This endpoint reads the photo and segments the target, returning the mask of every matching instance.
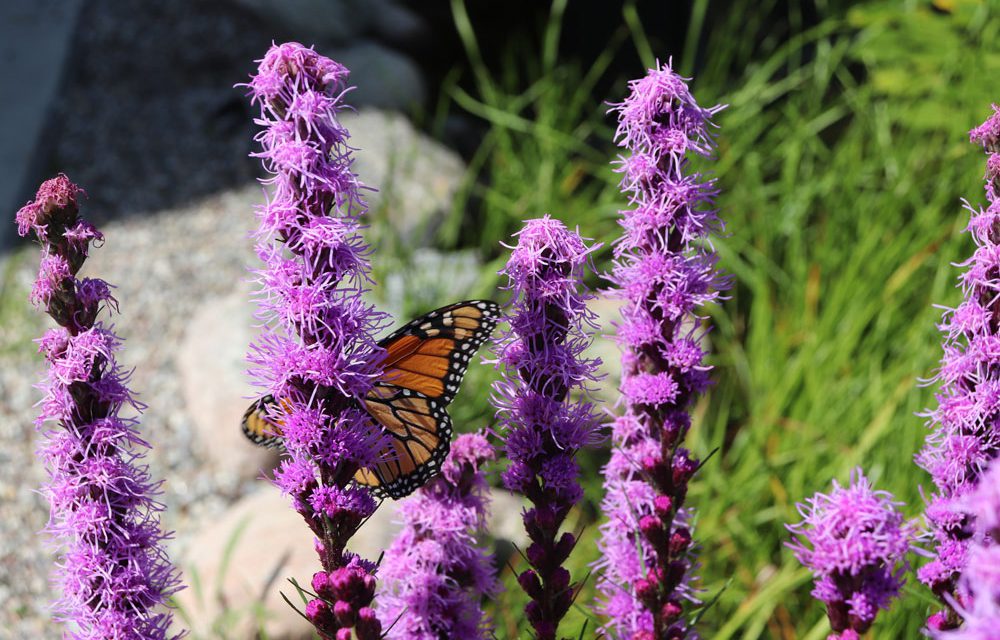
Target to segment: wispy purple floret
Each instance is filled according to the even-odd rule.
[[[441,638],[459,638],[465,640],[485,640],[493,637],[488,627],[488,619],[481,607],[483,596],[494,596],[499,586],[491,560],[476,538],[486,530],[489,492],[482,466],[495,459],[494,449],[481,434],[465,434],[456,438],[439,476],[420,489],[416,495],[402,503],[399,513],[404,527],[385,554],[381,571],[382,582],[378,594],[379,616],[390,640],[437,640]]]
[[[845,640],[857,638],[871,627],[879,610],[888,609],[893,599],[897,597],[904,582],[905,556],[911,545],[912,531],[897,508],[901,503],[895,502],[888,492],[874,490],[859,468],[852,472],[850,485],[844,489],[834,480],[831,494],[818,493],[805,503],[797,505],[803,521],[787,528],[797,536],[789,545],[799,561],[814,573],[813,596],[825,604],[833,633],[828,640]]]
[[[624,306],[616,337],[623,350],[621,390],[625,411],[612,425],[612,457],[606,467],[603,509],[609,521],[601,529],[598,585],[603,597],[598,610],[609,619],[604,632],[615,638],[686,638],[694,634],[685,618],[685,602],[696,602],[689,584],[693,558],[688,513],[684,507],[688,482],[700,463],[681,445],[690,425],[689,407],[709,385],[710,367],[703,363],[701,307],[716,300],[728,283],[715,268],[717,260],[709,242],[711,234],[721,231],[723,225],[714,206],[715,180],[690,170],[690,156],[710,157],[715,149],[712,118],[722,107],[701,108],[690,93],[686,80],[666,65],[651,69],[645,77],[630,82],[631,94],[615,108],[620,120],[615,138],[628,154],[620,159],[621,186],[631,206],[620,213],[623,235],[615,247],[615,265],[610,279]]]
[[[100,280],[75,278],[87,256],[90,242],[104,239],[98,230],[79,217],[78,196],[83,192],[63,175],[42,183],[35,198],[15,215],[21,237],[34,233],[42,248],[41,268],[31,298],[59,324],[37,341],[50,367],[41,386],[44,395],[37,424],[44,437],[39,453],[52,479],[42,488],[50,503],[50,518],[47,531],[62,554],[55,573],[55,585],[62,598],[53,606],[57,617],[68,625],[64,637],[82,640],[153,640],[166,638],[172,615],[163,608],[169,596],[179,588],[177,573],[162,547],[169,535],[160,529],[159,514],[163,507],[156,499],[162,483],[152,481],[142,457],[149,446],[138,434],[138,419],[120,417],[121,408],[138,413],[143,409],[126,385],[129,375],[116,363],[115,354],[121,347],[121,340],[96,317],[104,310],[118,310],[108,284]]]
[[[577,542],[572,532],[558,533],[571,507],[582,498],[575,452],[596,441],[598,420],[584,390],[588,381],[594,380],[598,361],[580,356],[591,342],[584,326],[593,326],[593,314],[585,305],[590,296],[582,283],[591,250],[580,236],[549,216],[527,221],[517,236],[517,244],[501,274],[507,277],[513,300],[508,315],[510,329],[495,340],[494,349],[498,365],[503,367],[503,377],[494,386],[493,399],[509,465],[502,477],[506,487],[527,497],[534,506],[524,513],[524,523],[531,542],[525,553],[531,567],[519,575],[518,582],[531,599],[525,613],[538,640],[552,640],[578,589],[563,564]],[[573,391],[581,394],[575,401],[569,397]]]
[[[267,392],[282,400],[274,418],[283,424],[284,443],[289,455],[275,473],[275,483],[287,494],[318,539],[317,548],[324,571],[314,576],[313,587],[319,598],[310,602],[305,612],[323,638],[350,637],[352,627],[358,640],[378,639],[382,629],[370,606],[374,591],[374,565],[345,551],[345,543],[378,506],[368,489],[350,484],[357,469],[373,466],[386,445],[384,433],[375,426],[360,402],[380,372],[381,351],[371,337],[384,323],[384,318],[360,297],[369,282],[368,247],[359,234],[360,218],[366,211],[361,184],[353,171],[349,134],[338,120],[348,72],[343,66],[299,44],[287,43],[271,47],[248,85],[252,103],[260,105],[259,157],[269,175],[270,200],[258,210],[257,254],[266,265],[256,273],[261,286],[259,318],[266,324],[263,334],[251,347],[252,372]]]
[[[969,517],[974,524],[974,532],[970,539],[967,554],[968,562],[958,582],[956,590],[960,603],[957,611],[962,620],[961,627],[950,631],[938,631],[932,636],[945,640],[994,640],[1000,637],[1000,461],[994,461],[987,472],[983,474],[975,490],[965,496],[953,506],[956,512]]]
[[[985,189],[988,205],[985,210],[966,205],[971,215],[967,230],[977,245],[973,256],[961,265],[964,270],[959,280],[964,298],[957,308],[945,310],[940,327],[944,336],[943,355],[936,379],[940,384],[936,408],[927,412],[932,430],[923,449],[917,457],[917,463],[932,476],[936,489],[927,506],[925,515],[934,537],[933,560],[919,570],[918,576],[946,605],[928,621],[929,628],[941,630],[953,628],[961,622],[951,605],[956,602],[962,607],[962,594],[955,589],[967,564],[969,539],[975,527],[975,518],[954,508],[978,486],[983,471],[1000,452],[1000,375],[995,365],[997,349],[1000,344],[1000,304],[997,297],[1000,281],[1000,176],[1000,107],[994,105],[994,114],[970,133],[970,141],[984,147],[988,154]]]

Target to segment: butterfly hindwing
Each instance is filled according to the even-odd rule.
[[[270,394],[256,400],[247,410],[242,419],[242,428],[244,435],[255,444],[266,447],[273,448],[283,447],[281,423],[270,417],[277,413],[278,403]]]
[[[392,438],[389,450],[383,451],[379,462],[369,469],[360,469],[355,476],[355,481],[372,488],[376,495],[399,498],[407,495],[437,474],[449,450],[453,430],[450,418],[443,404],[416,391],[385,383],[374,386],[365,399],[365,408]]]
[[[474,354],[494,330],[500,314],[499,306],[492,301],[474,300],[457,303],[432,311],[408,323],[378,343],[386,351],[382,360],[383,374],[364,398],[363,405],[372,418],[390,437],[388,446],[380,452],[379,461],[373,467],[359,469],[354,478],[357,483],[370,487],[377,496],[398,499],[411,493],[436,474],[448,453],[453,429],[446,407],[454,398]],[[242,424],[245,435],[255,443],[264,446],[282,446],[282,412],[288,408],[269,395],[256,401],[245,413]]]

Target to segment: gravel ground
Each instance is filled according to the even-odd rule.
[[[225,470],[212,469],[192,443],[193,424],[181,398],[176,348],[187,330],[193,311],[207,300],[230,293],[246,276],[245,266],[255,260],[247,234],[253,222],[252,206],[261,199],[260,189],[255,185],[210,197],[198,203],[154,215],[133,217],[104,225],[107,244],[93,251],[83,274],[102,277],[115,285],[123,314],[115,319],[116,331],[126,340],[120,361],[135,372],[130,386],[149,407],[142,420],[142,432],[154,447],[148,458],[153,478],[166,478],[164,527],[179,532],[170,553],[176,558],[196,525],[219,515],[231,502],[253,488],[254,481],[241,480]],[[30,309],[26,298],[37,267],[37,249],[27,246],[8,258],[8,284],[3,293],[3,331],[0,336],[0,393],[5,400],[0,407],[0,604],[0,638],[60,638],[62,630],[50,623],[45,607],[49,598],[47,580],[53,557],[38,532],[45,526],[48,506],[36,490],[43,480],[43,470],[33,455],[38,443],[33,424],[39,392],[31,387],[41,376],[42,363],[29,341],[45,329],[43,314]]]

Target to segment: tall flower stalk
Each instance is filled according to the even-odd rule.
[[[49,366],[45,380],[39,385],[44,393],[37,424],[44,437],[39,453],[52,479],[42,488],[50,503],[49,534],[62,553],[54,579],[62,598],[54,606],[57,617],[67,624],[66,637],[82,640],[102,639],[145,640],[166,638],[172,615],[162,607],[179,586],[177,575],[162,546],[168,535],[160,529],[159,514],[163,507],[156,499],[161,483],[152,481],[142,457],[149,446],[138,434],[138,419],[121,417],[119,411],[139,412],[143,409],[126,385],[129,374],[120,368],[114,354],[121,349],[121,340],[97,318],[103,310],[118,310],[109,286],[104,280],[75,277],[88,256],[89,243],[104,240],[101,232],[79,215],[78,198],[83,191],[62,175],[42,183],[34,200],[17,212],[16,219],[20,236],[34,235],[42,247],[41,266],[31,294],[32,303],[45,309],[59,326],[46,332],[38,342]]]
[[[366,207],[360,194],[362,186],[353,171],[348,131],[338,122],[348,69],[295,42],[271,47],[248,85],[252,102],[260,106],[259,157],[270,177],[264,181],[273,191],[268,202],[258,210],[257,253],[265,266],[258,271],[260,315],[266,330],[252,346],[249,358],[258,382],[281,403],[273,420],[281,422],[283,441],[289,455],[275,473],[275,482],[290,498],[314,534],[322,571],[313,576],[312,587],[319,597],[309,602],[305,612],[323,638],[351,638],[351,628],[360,640],[378,639],[382,628],[371,606],[375,584],[375,565],[344,550],[346,542],[378,505],[368,489],[350,483],[359,467],[372,467],[386,444],[384,434],[375,426],[360,402],[379,374],[380,350],[371,337],[385,318],[362,300],[361,294],[370,281],[366,246],[358,230]]]
[[[463,434],[456,438],[438,476],[401,504],[400,514],[404,527],[384,556],[378,597],[380,617],[390,640],[437,640],[441,638],[458,638],[464,640],[485,640],[494,637],[488,626],[488,619],[481,606],[482,597],[495,595],[499,587],[491,559],[477,541],[487,526],[489,491],[483,466],[495,458],[494,449],[481,434]]]
[[[961,265],[965,269],[959,279],[964,298],[957,308],[945,310],[940,327],[944,337],[944,353],[936,379],[941,385],[937,395],[938,407],[928,412],[932,429],[916,462],[932,476],[937,491],[930,498],[925,514],[934,537],[934,559],[919,570],[918,576],[946,606],[927,621],[932,630],[955,628],[961,621],[951,604],[962,606],[965,596],[957,586],[967,563],[969,541],[975,526],[974,515],[954,508],[976,488],[985,469],[1000,451],[1000,370],[996,366],[996,345],[1000,343],[1000,303],[998,299],[1000,260],[1000,107],[994,105],[994,114],[980,126],[970,132],[970,141],[984,147],[988,154],[985,191],[989,206],[984,210],[967,206],[972,216],[967,229],[976,244],[974,255]]]
[[[597,422],[592,405],[585,397],[572,401],[570,393],[583,392],[587,382],[594,380],[597,361],[580,357],[590,342],[583,325],[592,323],[593,313],[586,308],[588,297],[582,281],[590,250],[581,238],[558,221],[547,216],[526,222],[502,274],[506,276],[514,298],[509,314],[510,330],[496,339],[494,350],[505,374],[495,385],[493,398],[509,464],[502,477],[507,488],[525,496],[534,505],[522,515],[531,542],[525,554],[530,566],[517,579],[531,600],[525,612],[538,640],[554,640],[560,622],[572,604],[578,588],[563,565],[576,543],[574,533],[559,531],[571,507],[582,498],[575,452],[596,440]]]
[[[617,638],[686,638],[691,634],[685,615],[684,600],[695,600],[688,585],[693,560],[689,515],[684,507],[688,483],[700,464],[682,444],[690,425],[689,406],[709,385],[709,367],[703,364],[699,308],[717,299],[727,281],[719,275],[708,238],[723,227],[714,207],[715,181],[690,170],[689,155],[710,157],[714,149],[712,117],[723,107],[700,108],[684,80],[667,65],[651,69],[644,78],[630,82],[631,94],[615,108],[620,119],[615,139],[629,154],[621,159],[622,186],[631,206],[620,213],[624,234],[615,247],[615,263],[611,280],[624,305],[616,339],[623,348],[621,389],[625,412],[613,423],[611,459],[606,467],[603,509],[609,521],[602,527],[599,587],[603,595],[599,610],[610,619],[604,631]]]
[[[789,545],[801,563],[812,571],[815,579],[812,595],[825,604],[833,632],[827,640],[857,640],[870,629],[879,610],[887,610],[893,600],[899,596],[906,570],[905,555],[909,551],[912,532],[897,509],[899,505],[888,492],[875,490],[859,468],[852,473],[850,486],[843,488],[835,480],[830,494],[817,493],[805,504],[797,505],[803,521],[787,528],[798,537]]]

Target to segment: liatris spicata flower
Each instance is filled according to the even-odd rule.
[[[159,513],[163,507],[155,499],[161,483],[151,481],[146,464],[142,464],[143,450],[150,446],[137,433],[138,419],[119,416],[122,407],[142,411],[126,385],[128,376],[114,360],[122,341],[97,318],[102,309],[118,309],[107,282],[97,279],[75,277],[88,255],[89,243],[103,240],[101,232],[79,216],[78,197],[83,191],[62,174],[41,184],[35,199],[15,215],[21,237],[33,232],[42,246],[41,267],[31,295],[33,303],[43,307],[58,325],[37,341],[49,365],[37,424],[45,433],[39,453],[52,478],[43,489],[51,504],[48,531],[63,553],[54,579],[62,597],[54,606],[57,616],[68,625],[65,637],[83,640],[102,639],[145,640],[166,638],[172,615],[161,607],[180,584],[161,544],[169,536],[160,530]]]
[[[555,639],[558,625],[573,601],[577,588],[563,564],[577,542],[572,532],[558,533],[571,507],[582,497],[574,453],[595,440],[597,424],[592,405],[584,398],[571,402],[570,391],[583,391],[587,381],[594,380],[597,361],[580,357],[590,341],[584,330],[584,323],[592,324],[592,314],[585,305],[589,297],[581,283],[590,250],[579,235],[547,216],[525,222],[509,261],[501,273],[507,276],[513,296],[509,331],[496,340],[494,350],[505,371],[502,379],[495,384],[493,398],[510,465],[502,475],[506,487],[527,497],[534,505],[524,513],[524,523],[531,542],[525,553],[530,566],[517,579],[532,601],[526,607],[527,617],[538,640]]]
[[[716,270],[716,258],[708,244],[709,234],[723,226],[712,203],[717,192],[714,180],[690,171],[687,154],[710,157],[714,147],[711,117],[723,107],[701,108],[693,98],[685,81],[667,65],[650,70],[644,78],[630,82],[631,93],[616,109],[620,118],[616,139],[630,154],[621,160],[622,189],[629,196],[631,208],[621,212],[624,235],[615,247],[614,292],[624,301],[617,339],[623,349],[621,390],[626,412],[613,423],[611,458],[605,470],[605,497],[602,507],[609,521],[602,527],[599,587],[604,596],[599,609],[609,620],[604,631],[617,638],[683,638],[689,635],[682,600],[694,600],[688,584],[692,562],[692,537],[684,504],[688,482],[700,465],[681,445],[690,425],[689,406],[709,385],[709,367],[703,364],[699,308],[717,298],[727,282]]]
[[[850,486],[844,489],[834,480],[831,494],[816,493],[806,504],[797,505],[803,521],[787,528],[798,536],[789,546],[801,563],[814,573],[813,597],[825,603],[833,634],[827,640],[856,640],[871,627],[879,610],[888,609],[892,600],[897,597],[904,581],[905,555],[910,548],[911,530],[896,507],[900,506],[888,492],[874,490],[859,468],[852,472]]]
[[[987,149],[986,194],[989,204],[985,211],[967,206],[972,215],[967,229],[977,246],[974,256],[961,265],[966,269],[960,278],[963,299],[957,308],[945,310],[941,326],[944,336],[944,355],[936,378],[942,385],[937,395],[938,407],[927,414],[933,429],[916,461],[932,476],[936,489],[929,502],[925,514],[935,539],[934,559],[919,570],[918,576],[947,606],[928,620],[928,627],[939,630],[953,628],[960,622],[950,604],[957,599],[961,607],[961,594],[955,591],[959,576],[966,566],[970,534],[975,525],[974,519],[953,507],[978,486],[981,473],[1000,452],[1000,377],[994,365],[996,345],[1000,342],[1000,310],[996,302],[1000,264],[1000,113],[1000,107],[994,106],[994,114],[979,127],[970,131],[970,139]]]
[[[976,525],[967,553],[968,561],[956,587],[962,603],[958,611],[962,618],[962,624],[959,629],[933,633],[934,637],[944,640],[993,640],[1000,637],[1000,461],[994,461],[973,492],[965,496],[955,507],[958,514],[970,516]]]
[[[465,434],[456,438],[438,476],[418,491],[417,495],[403,502],[399,510],[404,528],[384,555],[381,572],[382,581],[378,597],[380,618],[390,640],[437,640],[441,638],[456,638],[464,640],[484,640],[493,637],[487,626],[488,621],[480,605],[482,597],[494,595],[498,587],[491,560],[477,543],[476,536],[485,530],[488,504],[488,488],[482,466],[495,458],[494,450],[485,437],[478,434]]]
[[[273,193],[269,202],[258,211],[257,253],[266,266],[259,271],[261,316],[266,330],[250,349],[255,376],[274,397],[281,398],[279,420],[288,457],[275,473],[276,484],[288,495],[315,535],[323,571],[314,576],[313,587],[320,598],[309,603],[306,614],[324,638],[350,638],[352,627],[360,640],[379,638],[381,627],[370,605],[374,591],[374,565],[345,551],[345,543],[378,506],[368,489],[349,484],[359,467],[372,467],[387,442],[360,403],[379,373],[380,351],[371,336],[385,318],[360,298],[369,279],[368,250],[359,233],[359,217],[366,211],[357,177],[353,172],[347,131],[338,122],[348,71],[341,65],[293,42],[271,47],[249,84],[252,102],[260,105],[263,130],[256,138]]]

